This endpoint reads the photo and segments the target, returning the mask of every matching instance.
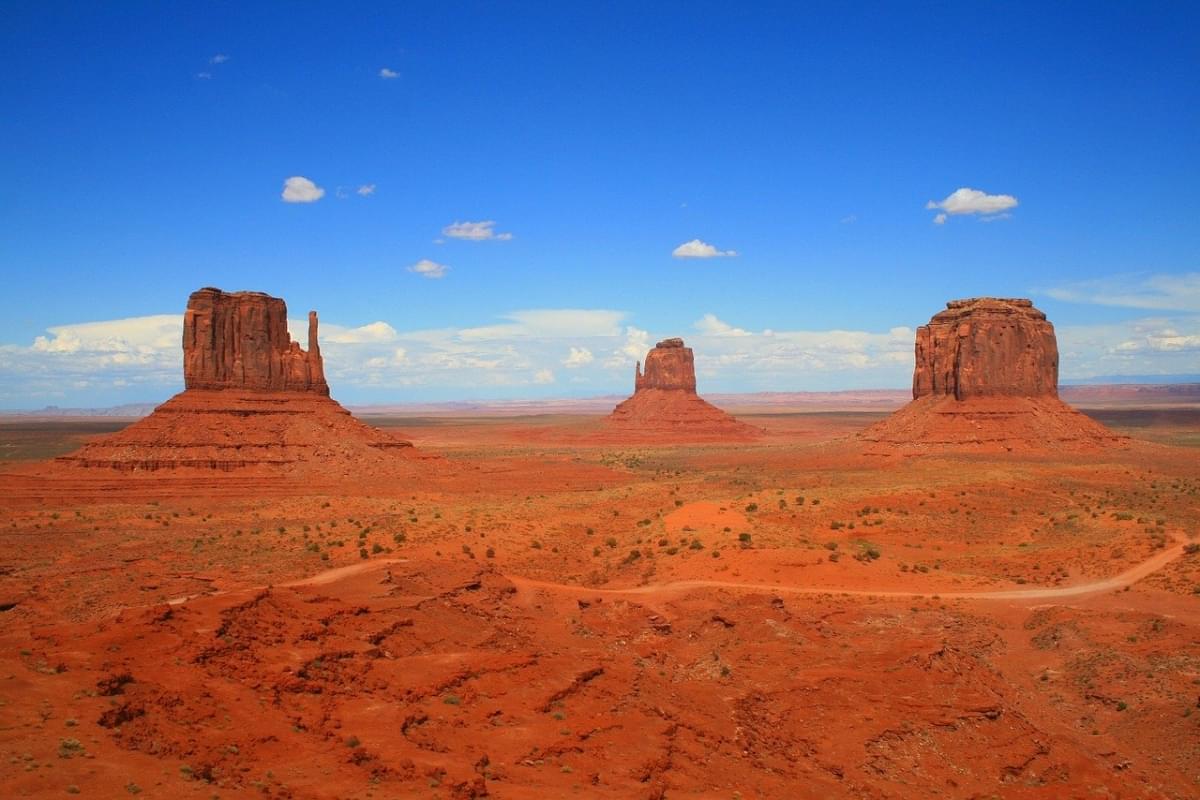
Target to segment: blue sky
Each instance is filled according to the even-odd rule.
[[[25,3],[7,7],[0,42],[8,56],[0,93],[0,267],[0,408],[161,400],[182,383],[176,324],[189,292],[204,285],[262,290],[285,298],[295,318],[316,307],[333,341],[326,350],[338,397],[354,402],[598,394],[629,390],[634,353],[661,336],[682,335],[696,348],[702,391],[803,390],[907,385],[913,330],[952,298],[983,294],[1032,297],[1060,329],[1064,377],[1200,373],[1200,8],[1193,4],[596,4],[150,4],[96,5]],[[284,202],[289,177],[318,187],[289,195],[313,202]],[[690,251],[728,255],[684,259],[671,254],[696,239]]]

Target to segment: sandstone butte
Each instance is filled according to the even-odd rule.
[[[761,431],[744,423],[699,397],[697,393],[693,351],[680,338],[670,338],[659,342],[646,356],[644,373],[640,361],[635,368],[635,391],[631,397],[617,405],[607,419],[610,429],[651,439],[664,439],[700,441],[743,440],[756,437]]]
[[[917,328],[912,402],[858,436],[870,444],[869,451],[880,453],[946,449],[1013,450],[1089,449],[1127,441],[1058,399],[1059,357],[1054,327],[1028,299],[973,298],[951,301],[925,325]]]
[[[116,433],[90,443],[58,461],[78,467],[137,471],[190,468],[209,470],[288,470],[307,467],[332,476],[384,471],[398,461],[396,451],[410,450],[411,444],[359,421],[330,397],[318,341],[317,312],[308,314],[308,351],[289,338],[285,301],[259,292],[227,292],[207,287],[191,294],[184,319],[183,345],[184,389],[145,418]]]

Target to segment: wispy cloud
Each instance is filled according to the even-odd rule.
[[[392,342],[398,338],[398,331],[387,322],[377,321],[359,327],[351,328],[325,323],[321,327],[321,341],[340,344],[356,344]],[[303,325],[298,327],[292,332],[293,338],[299,341],[305,341],[304,337],[307,331],[307,320]]]
[[[1017,197],[1005,194],[991,194],[972,188],[963,187],[956,190],[940,202],[931,200],[927,202],[925,209],[941,211],[933,219],[934,224],[943,225],[949,216],[964,215],[980,215],[982,219],[989,221],[1010,216],[1002,213],[1018,206]]]
[[[455,222],[442,228],[442,234],[449,238],[472,241],[483,241],[490,240],[505,241],[513,239],[513,234],[506,232],[495,232],[496,221],[490,220],[475,222]]]
[[[1044,295],[1067,302],[1145,309],[1190,311],[1200,313],[1200,272],[1170,274],[1155,274],[1141,273],[1113,276],[1092,280],[1072,282],[1043,290]]]
[[[694,324],[694,328],[701,334],[715,336],[746,336],[751,334],[747,331],[733,326],[721,320],[709,312]]]
[[[580,368],[592,363],[595,359],[594,354],[587,347],[577,347],[571,346],[567,357],[561,363],[566,367],[572,369]]]
[[[292,176],[285,180],[281,198],[286,203],[314,203],[324,196],[325,190],[319,187],[311,180],[302,176]]]
[[[223,64],[231,59],[227,54],[219,53],[213,56],[209,59],[209,63],[215,65]]]
[[[200,80],[208,80],[212,78],[212,74],[206,71],[202,71],[196,73],[195,77]]]
[[[906,386],[911,379],[915,330],[904,326],[883,330],[761,330],[717,313],[697,314],[690,330],[644,328],[632,323],[629,313],[611,309],[543,308],[516,310],[466,326],[407,329],[397,320],[340,321],[330,313],[323,314],[321,338],[328,376],[342,398],[411,399],[417,397],[537,396],[563,386],[574,392],[605,394],[631,391],[633,362],[643,359],[655,340],[682,335],[695,353],[701,391],[777,391]],[[0,403],[30,407],[52,402],[62,405],[96,405],[95,397],[139,400],[160,398],[181,387],[182,314],[171,314],[58,325],[17,344],[0,344]],[[1140,319],[1090,326],[1058,326],[1063,379],[1109,376],[1195,373],[1200,353],[1200,313],[1164,313]],[[430,262],[413,273],[430,278],[444,273],[446,266]],[[288,320],[293,339],[304,342],[306,319]]]
[[[430,279],[441,279],[451,267],[426,259],[422,259],[417,262],[408,268],[409,271]]]
[[[363,197],[367,197],[373,195],[376,190],[376,185],[372,183],[373,184],[365,184],[361,185],[355,190],[357,194]]]
[[[383,79],[388,80],[399,78],[399,73],[387,67],[384,67],[379,70],[378,76]]]
[[[694,258],[701,259],[721,257],[733,257],[739,254],[734,250],[721,250],[699,239],[694,239],[678,246],[672,252],[672,256],[676,258]]]

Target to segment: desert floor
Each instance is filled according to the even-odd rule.
[[[583,798],[1196,798],[1200,782],[1200,411],[1109,409],[1094,415],[1131,439],[1127,447],[1080,454],[972,454],[891,458],[863,455],[852,435],[882,413],[779,413],[742,416],[767,432],[757,443],[670,445],[604,439],[595,416],[366,418],[399,431],[431,459],[414,460],[406,478],[356,473],[352,464],[300,473],[165,471],[141,474],[67,468],[46,461],[127,420],[0,422],[0,791],[4,797]]]

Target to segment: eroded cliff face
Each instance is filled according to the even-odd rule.
[[[679,338],[671,338],[659,342],[646,356],[644,373],[640,361],[635,371],[635,392],[647,389],[680,390],[692,393],[696,393],[696,382],[693,349],[684,346],[683,340]]]
[[[287,310],[284,301],[259,292],[241,292],[227,293],[215,288],[204,288],[190,295],[185,314],[183,340],[185,385],[187,389],[247,389],[267,391],[298,391],[329,395],[329,388],[325,379],[317,335],[318,322],[316,312],[309,312],[308,351],[290,339],[287,327]]]
[[[947,309],[935,315],[928,324],[917,329],[915,350],[916,356],[913,385],[913,399],[930,395],[951,396],[959,400],[977,397],[1011,396],[1016,397],[1057,397],[1058,351],[1053,325],[1026,299],[973,298],[947,302]]]

